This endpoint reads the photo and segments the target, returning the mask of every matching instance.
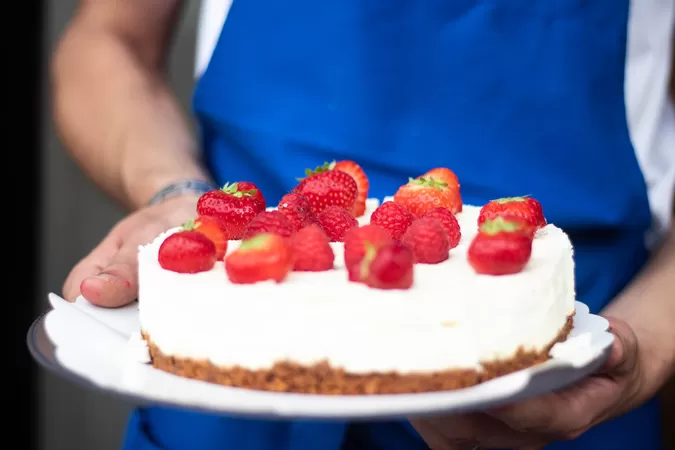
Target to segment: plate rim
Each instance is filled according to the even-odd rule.
[[[436,406],[431,410],[402,415],[400,411],[393,411],[380,414],[371,412],[361,415],[330,410],[328,414],[307,413],[301,414],[293,412],[299,408],[294,407],[280,409],[276,401],[266,408],[224,408],[145,397],[139,394],[127,392],[115,386],[103,385],[58,363],[56,352],[57,347],[48,336],[45,325],[47,315],[55,309],[51,307],[32,322],[27,334],[27,342],[31,355],[37,363],[50,373],[83,388],[130,403],[135,407],[152,406],[172,408],[199,413],[213,415],[260,419],[264,416],[267,420],[301,420],[306,419],[360,421],[379,421],[413,416],[417,417],[443,414],[442,407]],[[610,345],[591,361],[587,365],[597,365],[609,356]],[[511,402],[515,395],[492,402],[486,401],[474,403],[479,405],[487,403],[490,407]],[[555,389],[560,389],[579,381],[583,377],[588,375],[589,371],[583,375],[577,376],[571,381]],[[568,366],[575,375],[585,371],[581,368]],[[527,375],[526,386],[538,373]],[[454,413],[461,413],[462,408],[453,408]],[[467,406],[465,410],[474,410],[475,408]],[[597,316],[589,311],[585,314]],[[603,333],[610,333],[606,328]],[[435,395],[439,393],[429,393]]]

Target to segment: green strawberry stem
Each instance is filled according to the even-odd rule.
[[[507,197],[496,199],[490,201],[500,204],[504,204],[514,202],[521,202],[525,201],[526,198],[530,197],[529,193],[528,195],[519,196],[515,197]]]
[[[251,238],[243,241],[237,251],[245,252],[254,251],[264,249],[267,245],[270,238],[270,234],[266,233],[258,234]]]
[[[220,190],[229,195],[232,195],[237,198],[241,198],[245,196],[252,196],[257,193],[257,189],[253,189],[245,191],[238,191],[238,183],[226,183]]]
[[[429,187],[434,188],[440,190],[443,188],[448,186],[448,184],[444,182],[435,179],[431,177],[421,177],[413,179],[409,177],[409,184],[416,185],[414,186]]]
[[[195,230],[194,221],[195,220],[191,219],[182,224],[182,229],[185,231],[193,231]]]
[[[369,241],[364,241],[364,256],[360,268],[360,277],[362,281],[366,280],[368,276],[371,263],[375,259],[377,252],[377,248],[374,244]]]
[[[485,221],[480,228],[480,232],[490,235],[494,235],[503,232],[516,232],[522,230],[523,226],[522,222],[507,220],[500,216],[494,219]]]
[[[318,166],[314,169],[308,169],[310,168],[305,169],[305,178],[296,178],[297,181],[302,181],[306,178],[310,177],[317,174],[327,172],[333,170],[336,164],[335,160],[331,162],[324,162],[324,165]]]

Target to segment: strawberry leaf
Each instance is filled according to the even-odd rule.
[[[371,265],[377,254],[377,248],[374,244],[369,241],[364,241],[363,245],[364,247],[364,256],[361,262],[360,269],[360,277],[362,281],[365,281],[368,277]]]
[[[485,234],[492,235],[502,232],[518,232],[524,230],[524,225],[522,222],[505,219],[500,216],[494,219],[485,221],[480,228],[480,232]]]
[[[231,195],[237,198],[241,198],[245,196],[252,196],[257,193],[257,189],[254,189],[243,191],[238,190],[238,183],[226,183],[220,190],[226,194]]]
[[[435,179],[431,177],[419,177],[414,179],[409,177],[409,184],[422,187],[427,187],[434,188],[440,190],[448,186],[448,183]]]
[[[530,197],[529,193],[528,195],[519,196],[515,197],[508,197],[500,198],[492,200],[490,201],[500,204],[504,204],[514,202],[520,202],[525,201],[526,198]]]
[[[324,162],[324,165],[318,166],[314,169],[308,169],[310,168],[305,169],[305,178],[296,178],[296,180],[300,182],[307,178],[312,176],[318,174],[330,171],[334,169],[336,162],[335,161],[331,162]]]
[[[242,241],[242,242],[237,250],[241,252],[246,252],[259,250],[264,249],[267,245],[270,239],[270,233],[260,233],[249,239]]]

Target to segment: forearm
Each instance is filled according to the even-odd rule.
[[[650,262],[633,282],[603,311],[603,315],[619,318],[631,325],[638,339],[641,357],[644,362],[642,366],[644,385],[639,401],[643,401],[655,394],[675,371],[675,224],[665,241]]]
[[[187,178],[209,179],[197,160],[197,148],[186,121],[175,99],[161,77],[159,70],[142,62],[127,43],[113,33],[75,23],[65,35],[57,51],[53,65],[53,105],[57,128],[69,152],[86,173],[103,189],[129,208],[137,208],[149,200],[154,193],[169,182]]]

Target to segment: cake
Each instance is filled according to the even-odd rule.
[[[290,235],[274,221],[289,203],[280,202],[280,208],[267,206],[260,196],[258,210],[245,220],[243,236],[224,222],[235,220],[202,213],[213,209],[207,195],[197,206],[201,216],[218,218],[226,245],[204,232],[210,241],[197,240],[196,247],[167,244],[173,235],[199,233],[199,227],[178,227],[166,231],[138,250],[140,330],[148,346],[153,367],[179,376],[248,389],[316,394],[347,395],[388,394],[440,391],[467,387],[548,360],[551,346],[566,339],[571,329],[575,302],[573,248],[566,234],[554,225],[522,214],[533,204],[522,197],[475,205],[461,205],[458,182],[443,182],[432,188],[440,191],[455,190],[454,197],[433,197],[425,211],[424,201],[406,202],[406,187],[424,178],[412,179],[393,197],[367,200],[357,176],[350,175],[357,181],[357,195],[346,195],[346,203],[335,207],[351,216],[341,221],[348,230],[335,234],[335,223],[317,220],[311,224],[296,220]],[[254,248],[270,239],[292,251],[274,260],[292,264],[279,274],[261,269],[269,258],[254,268],[270,276],[260,280],[240,276],[235,269],[239,247]],[[413,262],[397,277],[395,269],[387,269],[377,283],[370,281],[375,259],[382,248],[398,249],[404,261],[411,257]],[[378,247],[368,244],[360,259],[351,255],[355,230],[366,228],[386,231],[391,240]],[[181,261],[180,251],[201,253],[201,247],[214,254],[187,270]],[[403,205],[403,234],[383,218],[380,212]],[[330,250],[305,252],[295,245],[309,245],[311,233],[321,234]],[[328,203],[308,193],[297,197],[310,199],[310,210],[337,211]],[[457,229],[449,229],[431,217],[441,209],[451,212]],[[514,242],[526,242],[520,262],[515,260]],[[482,234],[514,241],[480,243]],[[235,185],[228,185],[221,192],[245,191]],[[305,256],[311,259],[304,268],[296,265]],[[333,254],[328,264],[319,258]],[[257,187],[244,194],[253,198]],[[387,286],[387,277],[397,279]],[[351,254],[345,259],[345,246]]]

